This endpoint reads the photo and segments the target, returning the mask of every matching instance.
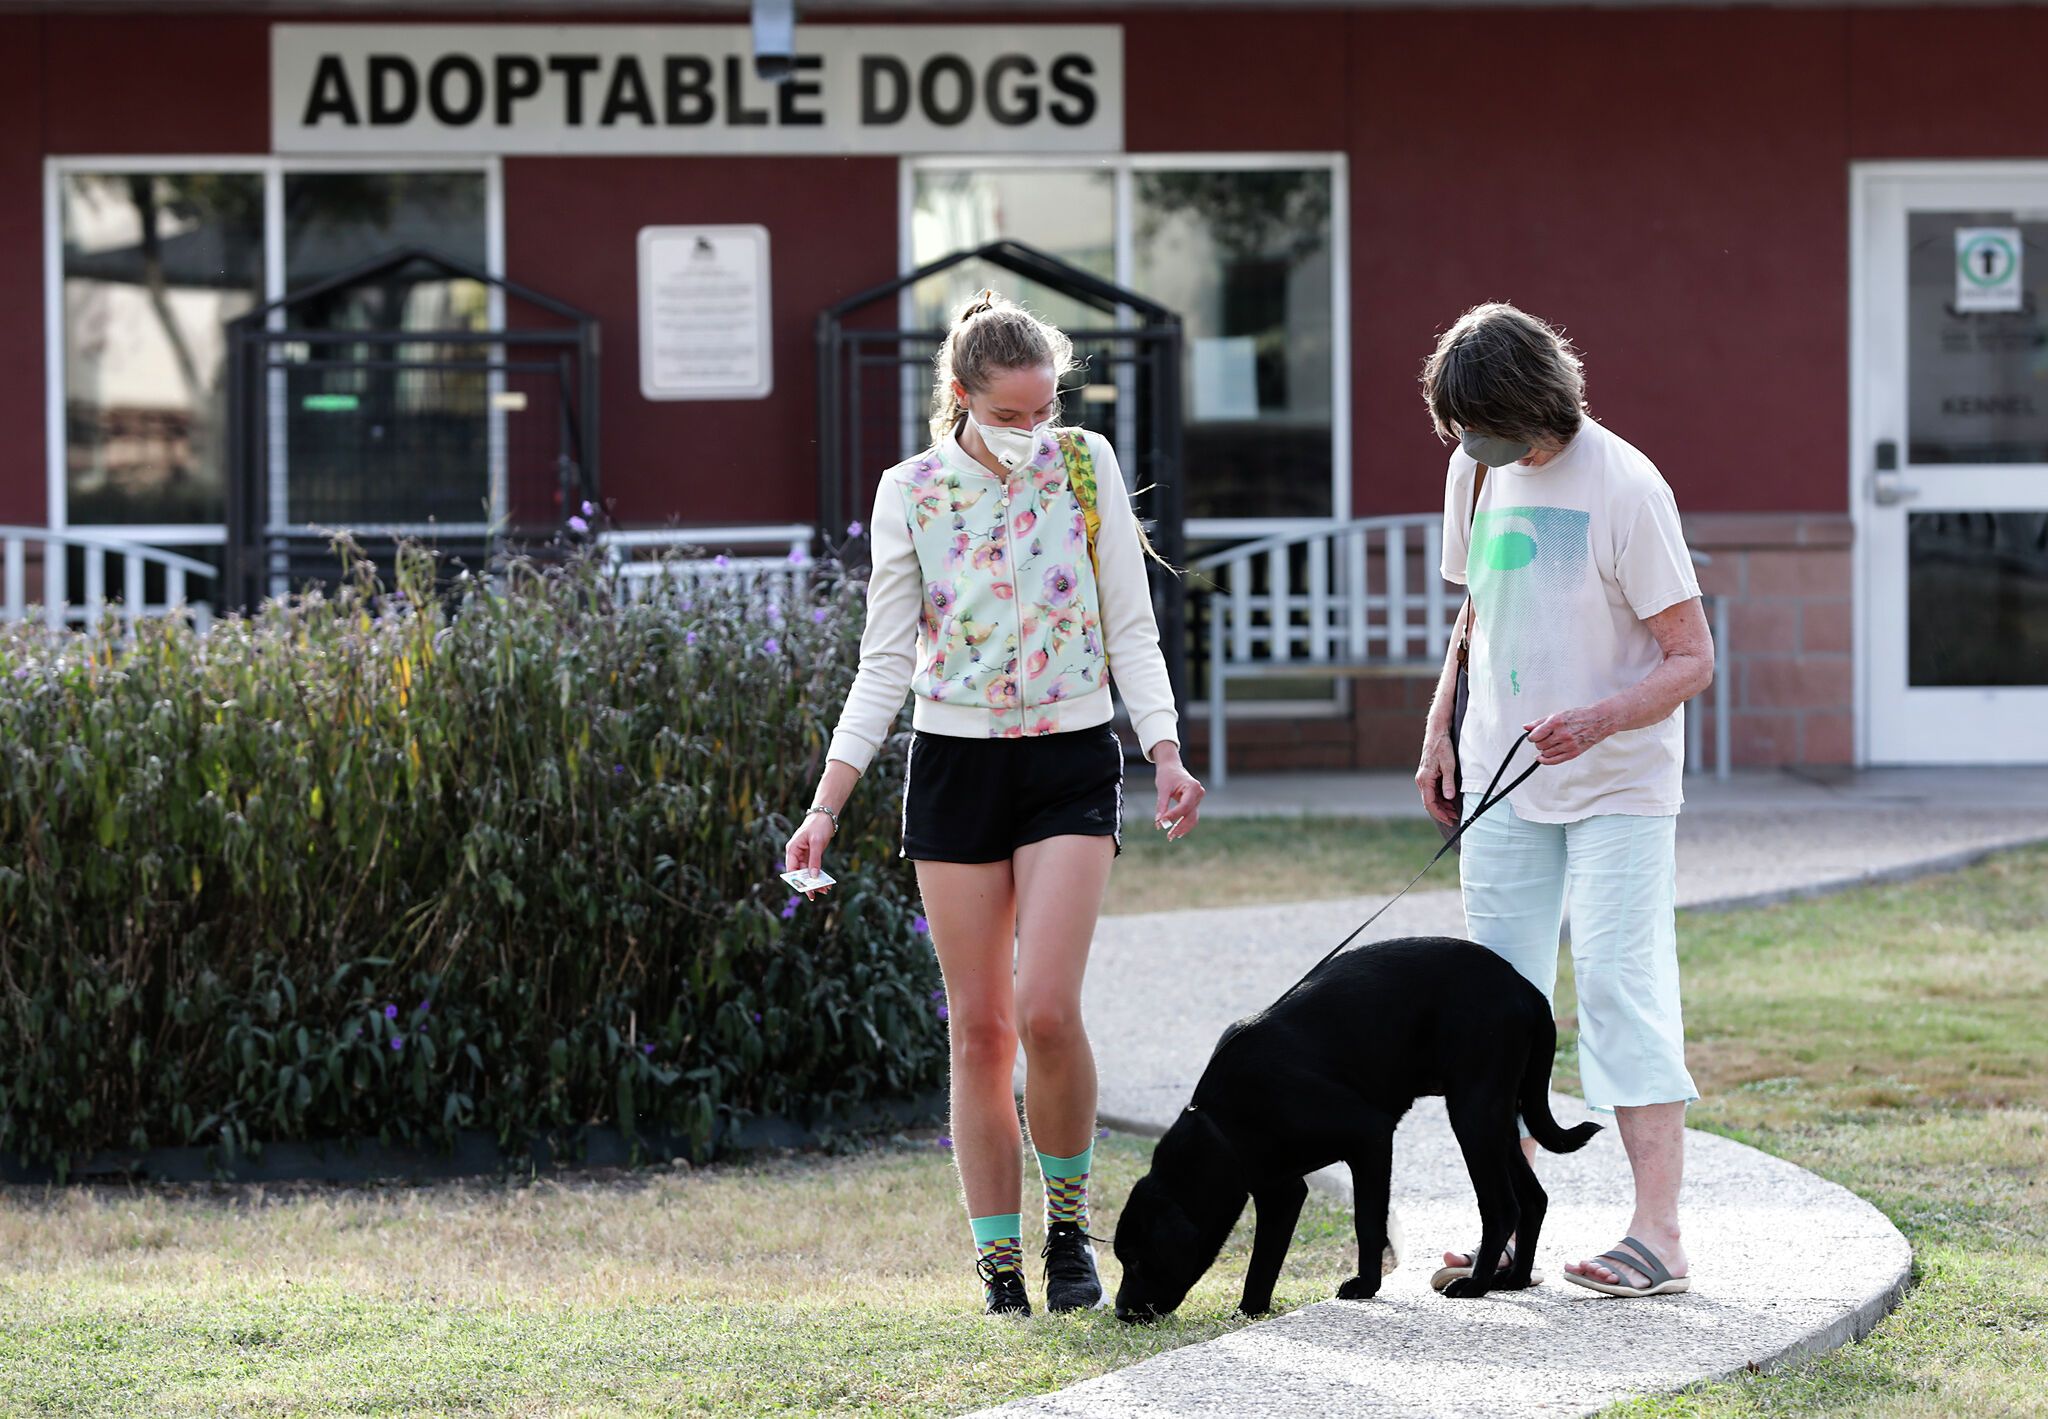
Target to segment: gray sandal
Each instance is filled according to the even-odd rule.
[[[1638,1287],[1600,1281],[1568,1270],[1563,1274],[1566,1281],[1612,1296],[1637,1297],[1682,1293],[1689,1290],[1689,1277],[1675,1277],[1649,1248],[1633,1237],[1626,1237],[1615,1249],[1595,1257],[1618,1276],[1624,1266],[1648,1278],[1647,1284]]]

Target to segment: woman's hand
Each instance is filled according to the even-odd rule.
[[[814,870],[823,871],[824,849],[834,835],[835,827],[832,818],[823,812],[807,813],[785,847],[785,871]],[[803,894],[809,899],[817,895],[817,890]],[[830,891],[829,886],[818,891]]]
[[[1448,729],[1437,729],[1433,727],[1427,736],[1421,761],[1415,777],[1424,805],[1433,818],[1445,826],[1455,828],[1458,824],[1456,801],[1458,789],[1456,764]]]
[[[1596,706],[1570,709],[1524,725],[1530,731],[1528,743],[1538,753],[1540,763],[1548,765],[1566,762],[1579,756],[1615,732],[1615,726],[1610,717]]]
[[[1155,823],[1166,831],[1169,841],[1185,836],[1198,821],[1200,804],[1207,790],[1182,766],[1178,744],[1171,741],[1162,741],[1153,748],[1157,796]]]

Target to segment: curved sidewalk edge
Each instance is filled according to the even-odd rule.
[[[1287,1419],[1343,1415],[1507,1419],[1511,1416],[1589,1414],[1624,1398],[1767,1369],[1865,1336],[1904,1294],[1912,1263],[1907,1242],[1882,1214],[1850,1192],[1787,1162],[1716,1135],[1688,1133],[1687,1235],[1696,1264],[1692,1291],[1654,1299],[1616,1300],[1561,1282],[1561,1264],[1611,1246],[1628,1211],[1627,1171],[1619,1140],[1610,1128],[1579,1153],[1538,1163],[1552,1206],[1538,1250],[1550,1282],[1533,1290],[1460,1303],[1429,1291],[1430,1252],[1469,1244],[1478,1228],[1477,1210],[1438,1099],[1420,1101],[1397,1137],[1394,1188],[1416,1256],[1388,1277],[1380,1296],[1369,1302],[1324,1301],[1068,1388],[983,1412],[1088,1419],[1141,1415],[1217,1419],[1250,1413]],[[1561,1122],[1586,1116],[1582,1105],[1559,1096]],[[1801,1259],[1828,1258],[1816,1271]]]

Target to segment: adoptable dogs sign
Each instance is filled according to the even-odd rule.
[[[1122,32],[1116,25],[798,26],[793,74],[781,85],[755,78],[750,30],[744,26],[343,25],[279,24],[272,27],[273,148],[280,153],[696,154],[701,153],[1112,152],[1123,144]]]

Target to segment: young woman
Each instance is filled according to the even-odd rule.
[[[1082,975],[1121,828],[1123,751],[1110,726],[1112,673],[1146,756],[1157,766],[1156,824],[1176,840],[1194,827],[1204,789],[1180,764],[1176,716],[1143,566],[1146,547],[1111,447],[1098,434],[1056,427],[1058,377],[1075,366],[1067,337],[990,291],[956,319],[936,358],[934,446],[883,474],[869,528],[874,557],[861,657],[814,800],[785,850],[789,870],[819,866],[854,783],[889,733],[909,689],[915,703],[902,824],[902,853],[913,860],[948,998],[952,1133],[988,1313],[1030,1313],[1021,1253],[1021,1138],[1011,1079],[1020,1039],[1026,1055],[1025,1115],[1045,1183],[1045,1301],[1056,1312],[1104,1302],[1087,1228],[1087,1184],[1095,1135],[1096,1074],[1080,1011]]]

